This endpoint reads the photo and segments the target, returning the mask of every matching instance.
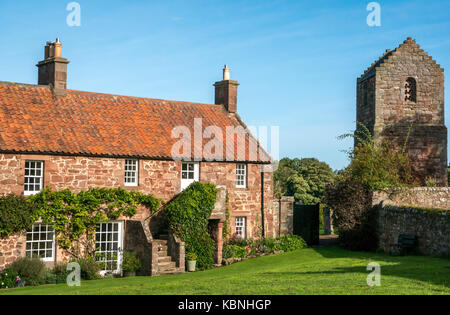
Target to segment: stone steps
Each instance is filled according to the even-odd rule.
[[[162,275],[163,274],[170,274],[181,273],[185,271],[180,269],[176,267],[176,262],[172,261],[172,257],[168,254],[168,248],[167,244],[168,240],[168,235],[161,235],[160,234],[159,239],[153,241],[158,245],[158,273]]]

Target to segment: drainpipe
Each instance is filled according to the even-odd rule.
[[[279,197],[279,206],[278,217],[279,229],[278,236],[281,237],[281,211],[282,201],[282,197]]]
[[[262,238],[265,238],[265,222],[264,203],[264,165],[262,165],[261,168],[261,209],[262,227]]]

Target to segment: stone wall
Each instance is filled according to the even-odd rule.
[[[418,248],[421,253],[427,255],[437,255],[441,256],[450,255],[450,188],[446,187],[417,187],[419,188],[401,189],[396,189],[386,192],[374,192],[372,199],[373,205],[382,205],[379,209],[378,224],[379,247],[387,252],[395,251],[393,244],[397,243],[399,234],[410,234],[418,236],[419,241]]]
[[[275,230],[275,236],[281,236],[289,234],[293,234],[293,226],[294,208],[294,204],[295,200],[294,197],[290,197],[284,196],[285,197],[278,198],[273,200],[274,223],[276,223]]]
[[[24,166],[26,160],[35,160],[44,161],[44,186],[50,186],[53,190],[69,189],[75,192],[96,187],[102,187],[121,188],[129,190],[136,190],[168,201],[180,192],[181,182],[181,162],[169,161],[139,160],[139,185],[135,187],[128,187],[124,185],[124,159],[41,155],[0,154],[0,194],[6,194],[13,193],[22,196],[24,187]],[[235,180],[236,163],[202,162],[200,166],[200,181],[225,187],[228,195],[230,216],[229,232],[234,233],[235,217],[247,217],[247,237],[259,237],[261,229],[261,165],[248,164],[248,183],[247,188],[236,188]],[[264,203],[266,236],[275,236],[275,225],[273,211],[272,173],[266,172],[264,176]],[[4,267],[9,261],[25,254],[25,241],[16,237],[6,240],[0,240],[0,268]],[[148,218],[149,213],[142,209],[130,220],[137,221],[142,221]],[[67,255],[57,249],[57,261],[67,260]]]
[[[409,234],[418,236],[418,252],[425,255],[440,256],[450,256],[450,210],[433,211],[421,209],[395,206],[385,206],[379,209],[378,216],[378,225],[379,247],[386,252],[396,252],[399,250],[393,245],[398,243],[398,236],[401,234]]]
[[[25,235],[21,234],[16,234],[7,239],[0,239],[0,271],[4,267],[10,264],[19,258],[25,256],[25,243],[26,239]]]
[[[373,204],[377,205],[383,202],[383,205],[410,206],[417,207],[432,208],[448,210],[450,209],[450,188],[446,187],[417,187],[419,188],[403,189],[397,189],[386,192],[374,192],[372,200]]]

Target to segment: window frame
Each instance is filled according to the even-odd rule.
[[[45,161],[33,160],[25,160],[24,169],[24,194],[25,196],[29,196],[37,194],[43,189],[44,183],[44,170],[45,164],[44,166]],[[39,191],[34,190],[25,190],[27,185],[29,189],[30,183],[27,183],[27,179],[36,179],[34,178],[39,178],[39,184],[40,188]],[[27,169],[29,172],[32,171],[40,170],[41,173],[40,176],[33,175],[29,174],[27,176]],[[40,168],[35,167],[31,169],[31,163],[39,163],[40,164]],[[27,167],[27,163],[30,163],[30,167]],[[32,186],[36,186],[36,183],[33,183]]]
[[[100,270],[100,274],[103,275],[109,272],[113,273],[118,274],[122,272],[123,257],[123,250],[124,238],[123,240],[124,232],[124,221],[110,221],[108,222],[104,222],[98,223],[98,229],[96,229],[95,240],[95,255],[105,253],[112,252],[112,253],[116,252],[117,256],[117,267],[115,270],[103,269]],[[100,236],[100,241],[97,240],[97,234],[104,234],[108,235],[109,232],[115,233],[114,228],[110,232],[107,227],[106,231],[101,228],[105,226],[108,227],[108,224],[113,224],[111,225],[117,224],[117,241],[111,240],[108,240],[108,236],[106,236],[106,240],[102,241]],[[108,250],[107,245],[115,243],[117,242],[117,250]],[[106,249],[101,251],[101,245],[106,243]],[[98,260],[96,256],[96,261],[100,263],[104,263],[104,261]],[[100,246],[100,250],[98,250],[98,246]]]
[[[234,231],[235,229],[235,234],[238,238],[245,239],[247,238],[247,217],[235,217],[235,224]],[[240,233],[238,233],[238,228],[242,229]]]
[[[38,253],[37,259],[38,258],[45,262],[53,262],[55,259],[55,232],[52,226],[48,224],[40,223],[36,223],[31,226],[31,231],[26,231],[25,250],[25,256],[28,257],[33,258],[33,253],[36,249],[33,248],[33,244],[37,243],[38,245],[37,251],[39,252],[41,250],[40,245],[42,243],[46,243],[51,242],[51,257],[45,257],[41,258]],[[42,232],[46,234],[46,239],[41,241],[41,236]],[[45,255],[50,249],[45,244],[44,249]],[[34,235],[38,233],[38,240],[34,240]],[[34,231],[35,226],[39,226],[39,231]],[[48,235],[51,231],[52,235],[51,239],[48,239]],[[45,232],[42,231],[40,227],[45,226]],[[31,244],[30,249],[31,250],[27,249],[27,244]],[[32,235],[31,240],[28,240],[28,235]],[[49,226],[53,230],[49,231]],[[28,254],[30,251],[31,255],[29,257]]]
[[[248,165],[243,163],[239,163],[237,164],[236,165],[236,172],[235,170],[236,176],[236,188],[247,188],[247,179],[248,169]],[[238,174],[239,171],[243,171],[243,174]],[[238,178],[240,177],[238,176],[243,176],[243,180]],[[243,165],[243,169],[239,169],[239,167],[242,167]],[[243,184],[240,183],[243,182]]]
[[[139,186],[139,160],[135,159],[125,159],[124,170],[124,186],[129,187],[135,187]],[[126,163],[133,162],[135,163],[136,170],[130,170],[126,168],[132,166]],[[127,178],[131,178],[133,176],[127,176],[127,173],[134,174],[134,182],[127,182]]]
[[[200,177],[200,164],[197,162],[182,162],[181,165],[181,173],[180,171],[181,182],[180,187],[181,185],[181,192],[185,189],[190,185],[195,182],[198,182]],[[189,165],[193,165],[193,170],[189,170]],[[187,173],[187,178],[183,178],[183,173]],[[189,178],[189,174],[193,174],[193,178]],[[187,169],[185,170],[182,168],[186,165],[187,165]]]
[[[417,103],[417,79],[414,77],[406,77],[404,85],[404,101],[410,103]],[[409,92],[408,94],[408,90],[409,88]]]

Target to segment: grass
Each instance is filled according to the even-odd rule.
[[[351,252],[336,248],[311,248],[274,256],[261,257],[229,266],[197,273],[161,276],[157,277],[140,277],[82,282],[82,287],[69,287],[65,285],[53,285],[0,291],[0,294],[52,294],[151,294],[184,295],[197,294],[201,295],[214,294],[236,295],[247,294],[257,295],[284,294],[450,294],[450,259],[417,256],[397,257],[373,253]],[[366,269],[368,262],[378,262],[381,266],[381,287],[369,287],[365,281],[369,273]]]

